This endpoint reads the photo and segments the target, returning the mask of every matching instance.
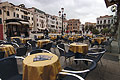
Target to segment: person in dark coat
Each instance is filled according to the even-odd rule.
[[[48,37],[48,30],[46,29],[45,28],[44,33],[45,37]]]

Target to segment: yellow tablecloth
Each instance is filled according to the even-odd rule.
[[[21,41],[21,43],[26,43],[26,40],[30,40],[32,38],[27,38],[15,37],[11,37],[11,40],[12,42],[14,38],[19,38]]]
[[[93,38],[92,42],[96,41],[100,44],[107,39],[104,37],[95,37],[97,38]]]
[[[27,40],[31,40],[31,38],[20,38],[20,39],[22,43],[26,43]]]
[[[61,37],[63,38],[67,37],[65,36],[65,35]]]
[[[69,37],[68,39],[72,41],[76,38],[73,37]]]
[[[37,46],[41,48],[43,45],[43,44],[48,43],[51,41],[49,40],[38,40],[37,42]]]
[[[50,39],[53,40],[57,39],[57,36],[51,36]]]
[[[13,41],[14,38],[18,38],[21,39],[21,37],[16,37],[18,36],[14,37],[11,37],[11,41]]]
[[[70,43],[70,47],[69,50],[75,53],[78,53],[76,52],[86,54],[88,51],[88,45],[87,44],[79,43],[72,43],[71,45]]]
[[[38,38],[40,39],[44,37],[43,35],[39,35]]]
[[[26,57],[23,62],[23,80],[56,80],[56,76],[61,70],[61,66],[59,62],[58,58],[55,54],[43,53],[36,53],[38,54],[34,54]],[[54,56],[50,59],[52,60],[39,61],[33,62],[33,57],[34,59],[36,55],[43,55]]]
[[[77,38],[83,38],[83,36],[77,36]]]
[[[93,35],[85,35],[91,38],[93,38]]]
[[[8,57],[10,55],[15,54],[15,48],[11,45],[0,45],[0,49],[1,51],[5,51],[5,53],[4,57]]]

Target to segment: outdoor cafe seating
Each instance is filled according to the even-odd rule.
[[[1,59],[0,60],[0,72],[1,70],[0,74],[0,78],[3,80],[85,80],[82,77],[75,74],[68,73],[64,72],[59,72],[61,71],[61,67],[60,66],[59,61],[56,55],[52,54],[44,53],[45,56],[45,54],[48,55],[52,55],[52,59],[50,60],[45,61],[41,61],[33,62],[34,61],[30,58],[36,55],[40,55],[38,54],[32,55],[28,57],[27,56],[23,62],[24,66],[25,66],[24,68],[24,72],[23,74],[19,74],[18,70],[17,61],[18,57],[21,60],[23,60],[23,58],[19,57],[12,56],[7,58]],[[37,65],[40,63],[45,63],[42,65]],[[49,73],[45,73],[49,70],[50,71]],[[38,70],[37,72],[32,70]],[[39,74],[36,73],[40,73],[41,75],[40,77]],[[31,65],[31,67],[34,66],[33,68],[30,68]],[[32,63],[28,63],[28,61],[30,62]],[[9,66],[9,67],[7,66],[8,64]],[[35,75],[32,74],[34,73]],[[31,74],[29,75],[26,74]],[[29,72],[27,71],[29,70]],[[61,76],[62,74],[62,78]],[[28,67],[28,70],[27,69]]]
[[[11,65],[12,67],[8,67],[6,66],[6,70],[11,69],[11,71],[14,70],[15,73],[11,74],[9,72],[5,75],[9,75],[7,76],[6,76],[0,73],[0,78],[3,80],[5,79],[10,80],[49,80],[84,80],[90,72],[94,70],[96,67],[98,62],[100,61],[102,66],[102,62],[101,59],[104,54],[106,50],[106,49],[102,47],[97,48],[89,48],[91,47],[87,44],[82,42],[81,44],[80,41],[76,42],[73,39],[73,43],[71,43],[67,44],[68,43],[62,41],[56,40],[55,42],[59,51],[60,52],[56,52],[60,54],[59,56],[51,50],[53,43],[51,40],[47,39],[38,40],[36,41],[24,39],[22,43],[25,41],[26,45],[27,44],[29,45],[27,46],[18,47],[19,48],[15,49],[14,46],[8,44],[6,45],[4,44],[0,45],[0,52],[1,56],[0,61],[0,65],[5,66],[5,65],[3,65],[4,60],[10,59],[11,61]],[[23,62],[23,70],[22,74],[19,74],[18,71],[16,62],[16,58],[20,58],[25,60],[21,61]],[[70,65],[68,64],[63,67],[60,63],[61,57],[62,55],[65,59],[65,62],[68,63],[67,60],[67,58],[68,60],[73,63]],[[93,40],[98,42],[98,44],[103,42],[105,38],[101,38],[98,40],[97,41],[94,37]],[[2,71],[4,74],[4,70],[2,70],[0,69],[0,71]],[[9,63],[4,63],[7,65],[8,64],[10,65]],[[2,54],[2,52],[4,54],[4,58]],[[28,51],[27,47],[30,49]],[[66,47],[69,49],[67,51]],[[23,38],[19,39],[22,40],[22,39]],[[74,64],[75,61],[76,64]],[[76,65],[76,67],[73,66]],[[16,69],[13,69],[14,67]],[[9,56],[10,55],[12,56]],[[1,68],[1,66],[0,67]]]

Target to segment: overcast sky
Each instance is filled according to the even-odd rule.
[[[2,2],[7,1],[12,3],[16,5],[18,5],[22,3],[23,5],[24,3],[27,8],[34,7],[35,7],[45,12],[46,13],[53,15],[57,15],[58,17],[58,13],[62,6],[63,7],[64,7],[66,15],[67,15],[67,19],[80,19],[80,20],[82,23],[87,22],[96,22],[96,18],[100,16],[108,15],[112,15],[113,14],[110,9],[111,8],[106,8],[106,6],[104,0],[2,0]]]

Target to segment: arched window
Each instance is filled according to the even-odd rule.
[[[106,24],[106,20],[104,20],[104,24]]]

